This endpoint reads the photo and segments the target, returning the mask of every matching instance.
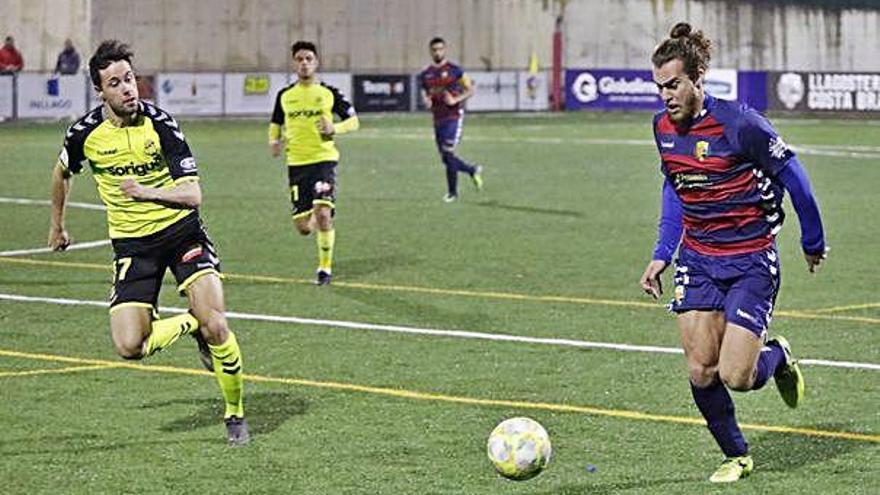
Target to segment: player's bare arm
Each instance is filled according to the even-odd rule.
[[[196,208],[200,206],[202,198],[200,185],[197,181],[193,180],[182,182],[168,189],[163,189],[148,187],[144,186],[132,179],[127,179],[120,184],[120,189],[126,196],[139,201],[152,201],[184,208]]]
[[[53,170],[51,190],[51,207],[50,228],[48,236],[48,246],[57,251],[64,250],[71,244],[71,239],[65,227],[65,212],[71,184],[71,175],[59,162]]]

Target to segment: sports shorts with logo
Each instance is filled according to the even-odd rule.
[[[683,246],[675,263],[674,288],[674,298],[669,308],[674,312],[681,313],[692,310],[714,310],[723,311],[728,322],[744,327],[759,337],[764,337],[770,322],[775,301],[780,285],[781,276],[777,250],[773,248],[751,253],[721,256],[704,255]]]
[[[288,166],[288,171],[292,208],[292,214],[294,219],[310,214],[316,204],[320,204],[335,208],[336,177],[336,161],[328,161],[305,165]]]
[[[124,303],[139,303],[157,307],[158,296],[166,268],[170,268],[178,284],[177,290],[182,296],[190,284],[203,275],[210,273],[220,274],[220,262],[214,247],[203,226],[197,212],[193,213],[164,229],[144,237],[116,239],[112,241],[115,254],[114,261],[114,282],[110,299],[111,308]]]
[[[463,125],[463,118],[456,118],[454,119],[448,119],[434,123],[435,137],[435,141],[439,151],[449,150],[453,149],[460,143]]]

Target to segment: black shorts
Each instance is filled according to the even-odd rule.
[[[203,226],[197,212],[193,213],[164,229],[144,237],[136,238],[116,239],[112,241],[115,254],[113,263],[114,273],[114,280],[110,298],[111,309],[120,305],[132,305],[156,308],[160,289],[166,268],[170,268],[178,284],[177,289],[182,296],[189,285],[201,276],[210,273],[220,274],[220,262],[214,247]]]
[[[296,219],[311,214],[315,205],[325,205],[335,210],[336,174],[336,161],[327,161],[306,165],[288,166],[289,181],[293,218]]]

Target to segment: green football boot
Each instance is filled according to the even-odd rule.
[[[784,402],[791,408],[796,408],[803,399],[805,394],[805,382],[797,361],[792,355],[789,342],[783,336],[778,336],[773,339],[769,339],[768,344],[775,341],[783,350],[785,355],[785,361],[782,363],[774,374],[775,383]]]
[[[737,481],[748,476],[753,471],[754,465],[751,455],[729,458],[725,459],[716,471],[712,475],[708,480],[713,483],[729,483]]]

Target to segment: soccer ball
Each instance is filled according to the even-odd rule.
[[[535,420],[525,417],[514,417],[506,420],[497,425],[490,435],[487,444],[487,453],[490,460],[499,474],[509,479],[516,480],[525,480],[535,477],[547,466],[551,457],[551,442],[545,429]]]

